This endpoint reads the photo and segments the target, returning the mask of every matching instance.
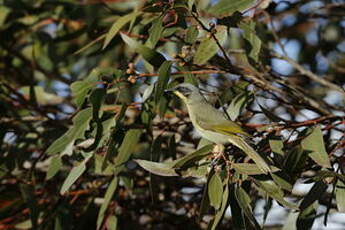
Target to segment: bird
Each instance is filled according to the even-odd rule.
[[[228,119],[225,113],[217,109],[211,104],[206,99],[200,92],[199,88],[189,83],[182,83],[174,87],[166,90],[166,92],[174,93],[177,96],[184,102],[187,108],[189,116],[194,127],[201,136],[217,145],[223,146],[223,150],[225,144],[232,144],[239,148],[251,158],[262,172],[266,174],[271,172],[271,168],[263,158],[247,143],[246,139],[251,137],[250,135],[242,129],[240,125],[235,122]]]

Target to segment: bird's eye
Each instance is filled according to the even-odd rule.
[[[190,95],[192,91],[188,88],[186,87],[181,86],[176,89],[185,96],[186,96],[186,97]]]

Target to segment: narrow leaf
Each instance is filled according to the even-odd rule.
[[[57,172],[61,169],[62,165],[62,161],[60,156],[57,155],[57,156],[52,157],[51,161],[50,162],[48,170],[46,176],[46,180],[48,180],[55,176]]]
[[[214,220],[213,219],[211,230],[215,230],[217,226],[221,220],[228,205],[229,193],[229,186],[227,185],[226,184],[225,189],[222,195],[221,208],[216,213]]]
[[[138,16],[142,13],[140,12],[135,12],[128,14],[119,18],[112,26],[108,32],[105,38],[104,44],[103,45],[103,49],[107,47],[110,42],[116,35],[124,25],[125,25],[136,18]]]
[[[243,30],[244,31],[243,35],[244,39],[245,39],[250,43],[251,47],[250,54],[249,52],[249,57],[250,57],[257,62],[259,59],[259,53],[261,49],[261,43],[262,43],[260,39],[256,34],[255,25],[257,24],[252,20],[248,22],[243,22],[239,23],[239,28]]]
[[[158,71],[158,80],[155,89],[155,101],[157,105],[159,102],[167,86],[169,80],[170,74],[170,69],[172,64],[173,63],[169,61],[165,61],[160,67]]]
[[[142,55],[145,60],[155,67],[160,67],[165,60],[166,60],[163,55],[159,53],[154,50],[149,48],[146,46],[141,44],[135,40],[126,35],[122,33],[120,35],[127,45],[131,47],[137,52]]]
[[[231,119],[231,120],[235,121],[240,114],[243,109],[246,105],[248,101],[248,95],[245,93],[237,95],[235,98],[232,99],[232,100],[228,108],[227,107],[227,112],[229,115]]]
[[[339,180],[337,180],[335,192],[336,196],[336,202],[338,209],[339,212],[345,213],[345,183],[343,181]]]
[[[238,173],[248,175],[256,175],[263,174],[262,170],[255,164],[249,163],[233,163],[232,166]],[[273,166],[271,166],[272,173],[273,172],[275,172],[280,170],[280,169]]]
[[[113,197],[113,196],[118,184],[118,177],[115,176],[112,180],[108,187],[104,197],[104,200],[101,206],[100,210],[98,214],[97,221],[97,229],[100,229],[101,225],[102,225],[105,213],[108,206],[110,202]]]

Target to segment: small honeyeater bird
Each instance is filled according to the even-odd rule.
[[[225,113],[217,109],[207,101],[196,86],[188,83],[182,83],[171,89],[165,90],[168,92],[172,92],[180,98],[186,104],[191,121],[195,128],[202,137],[218,145],[222,145],[230,143],[244,151],[257,165],[262,172],[267,174],[271,169],[263,158],[244,140],[251,136],[243,130],[238,124],[228,119]]]

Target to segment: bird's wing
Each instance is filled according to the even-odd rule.
[[[255,162],[262,172],[266,174],[271,171],[270,167],[262,157],[246,142],[242,136],[250,137],[250,135],[243,131],[241,127],[233,121],[220,119],[216,123],[212,123],[205,119],[198,117],[196,119],[197,124],[203,129],[223,134],[229,137],[229,143],[231,143],[242,150]]]
[[[219,119],[216,121],[212,121],[209,119],[204,119],[200,117],[196,117],[196,121],[199,126],[203,129],[213,131],[224,134],[225,135],[238,135],[243,136],[250,137],[251,135],[247,133],[236,123],[232,121],[225,119]]]

